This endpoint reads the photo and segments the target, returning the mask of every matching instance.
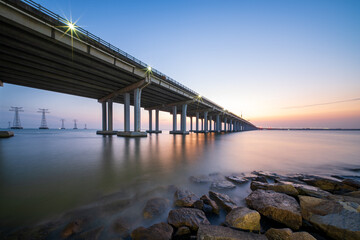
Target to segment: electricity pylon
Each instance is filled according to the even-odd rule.
[[[77,126],[77,121],[78,120],[74,119],[74,128],[72,129],[78,129]]]
[[[23,107],[10,107],[12,108],[8,111],[14,111],[15,113],[13,123],[13,127],[12,125],[11,129],[23,129],[23,127],[21,125],[19,114],[19,112],[23,112],[25,111],[21,108]]]
[[[51,113],[47,110],[49,109],[40,109],[39,107],[39,111],[36,112],[42,113],[42,117],[41,124],[39,128],[40,129],[49,129],[47,126],[47,124],[45,114],[47,113]]]

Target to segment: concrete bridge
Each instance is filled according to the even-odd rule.
[[[197,133],[242,131],[257,129],[253,124],[234,114],[185,86],[107,42],[85,30],[72,24],[65,19],[30,0],[0,0],[0,85],[8,83],[96,99],[102,106],[102,129],[98,134],[116,134],[120,136],[147,136],[147,133],[161,133],[159,122],[159,111],[170,112],[173,116],[173,130],[169,133],[178,134],[188,134],[190,130]],[[113,131],[113,103],[124,104],[124,131]],[[149,111],[149,128],[147,132],[141,132],[141,107]],[[130,130],[130,105],[134,105],[134,128]],[[181,127],[177,130],[177,114],[181,114]],[[186,118],[190,118],[190,129],[187,129]],[[155,113],[155,123],[153,127],[153,113]]]

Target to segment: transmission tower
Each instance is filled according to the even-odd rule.
[[[47,126],[47,124],[45,114],[47,113],[51,113],[47,110],[49,109],[40,109],[39,107],[39,111],[36,112],[42,113],[41,125],[40,125],[39,129],[50,129]]]
[[[8,123],[8,127],[10,130],[11,126],[11,121],[9,121]]]
[[[8,111],[14,111],[15,113],[13,123],[13,127],[12,125],[11,129],[23,129],[23,127],[21,125],[19,114],[19,112],[23,112],[25,111],[21,108],[23,107],[10,107],[12,108]]]
[[[84,129],[87,129],[87,125],[86,123]]]
[[[74,128],[72,129],[78,129],[77,126],[77,121],[78,120],[74,119]]]
[[[65,129],[64,123],[65,121],[65,119],[61,119],[60,121],[62,122],[61,127],[61,129]]]

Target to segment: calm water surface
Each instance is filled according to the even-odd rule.
[[[135,203],[115,214],[130,215],[141,218],[141,211],[147,199],[161,194],[162,186],[174,185],[187,188],[200,195],[208,191],[208,185],[196,185],[189,181],[189,176],[215,173],[231,174],[258,170],[272,171],[280,173],[305,173],[325,175],[337,174],[359,176],[360,158],[360,132],[334,131],[255,131],[214,135],[192,134],[185,136],[171,135],[166,132],[158,135],[150,135],[146,138],[136,139],[121,138],[116,136],[106,137],[98,135],[92,130],[15,130],[16,137],[0,140],[0,225],[7,228],[34,223],[86,205],[97,204],[106,196],[129,197]],[[227,193],[241,203],[242,199],[249,194],[248,188],[238,188]],[[138,224],[149,225],[153,222],[148,222]]]

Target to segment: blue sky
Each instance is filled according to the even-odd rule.
[[[333,102],[360,97],[360,1],[337,0],[317,1],[309,0],[273,1],[96,1],[82,1],[56,0],[37,2],[59,14],[78,21],[79,25],[122,49],[235,113],[241,115],[260,126],[286,127],[339,127],[360,128],[360,101],[353,101],[293,109],[287,107]],[[70,122],[75,118],[93,128],[100,128],[100,107],[96,100],[82,98],[5,84],[0,90],[0,127],[5,127],[14,116],[7,110],[11,106],[24,106],[25,112],[21,114],[23,125],[27,127],[39,127],[41,114],[35,112],[37,108],[50,108],[49,126],[58,128],[60,118],[64,117]],[[122,127],[122,106],[116,106],[115,127]],[[162,128],[169,128],[171,117],[162,113]],[[144,122],[148,115],[144,112]]]

